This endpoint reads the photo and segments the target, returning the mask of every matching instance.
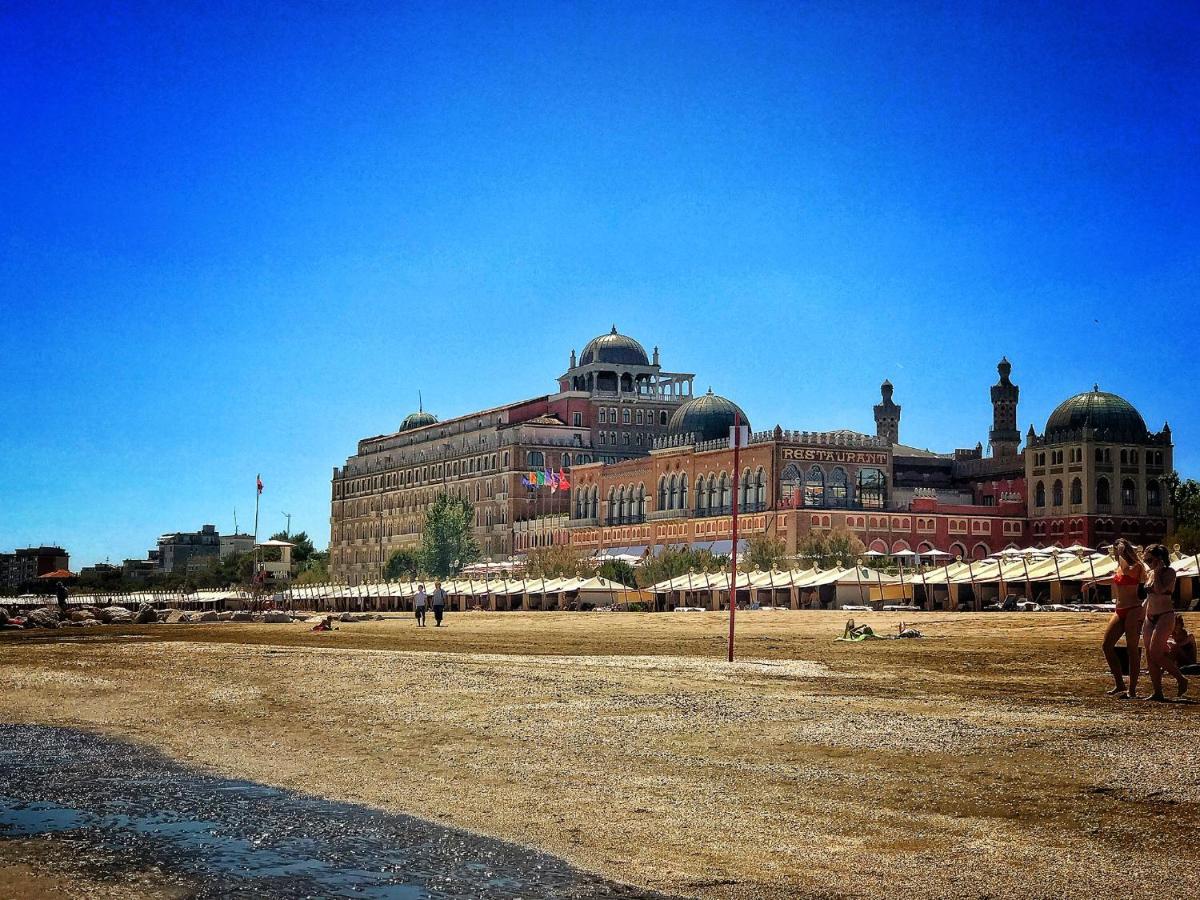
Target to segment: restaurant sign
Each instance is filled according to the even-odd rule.
[[[781,450],[781,458],[785,460],[837,463],[862,465],[883,466],[888,465],[888,453],[879,451],[869,451],[830,447],[784,446]]]

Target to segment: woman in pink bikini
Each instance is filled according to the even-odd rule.
[[[1103,638],[1102,649],[1116,685],[1107,694],[1123,699],[1135,698],[1141,662],[1140,638],[1144,615],[1142,603],[1138,596],[1138,587],[1144,579],[1146,571],[1133,546],[1122,537],[1114,543],[1112,550],[1117,562],[1117,569],[1113,577],[1112,588],[1116,609],[1108,624]],[[1125,636],[1128,655],[1128,690],[1125,684],[1121,663],[1116,651],[1116,645],[1121,636]]]
[[[1146,699],[1158,701],[1165,700],[1162,690],[1162,675],[1164,671],[1176,678],[1178,687],[1178,696],[1182,697],[1188,689],[1188,680],[1168,653],[1168,642],[1174,631],[1176,614],[1174,608],[1173,592],[1177,575],[1170,565],[1169,553],[1164,545],[1156,544],[1147,547],[1144,553],[1144,560],[1148,571],[1145,582],[1146,600],[1146,612],[1143,627],[1142,640],[1146,648],[1149,674],[1153,687],[1153,694]]]

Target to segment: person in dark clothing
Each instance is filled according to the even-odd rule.
[[[435,582],[435,588],[431,597],[431,601],[433,609],[435,621],[435,627],[441,627],[446,603],[446,593],[442,587],[440,580]]]
[[[55,586],[55,592],[59,609],[60,618],[67,618],[67,599],[69,595],[68,590],[62,582],[58,581]]]

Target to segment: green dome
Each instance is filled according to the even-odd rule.
[[[744,412],[729,399],[713,394],[711,387],[705,395],[693,398],[680,406],[671,417],[668,427],[669,436],[692,435],[699,442],[728,438],[730,429],[734,424],[736,414],[740,419],[740,424],[748,428],[750,423]]]
[[[422,427],[438,423],[437,417],[431,413],[421,410],[409,414],[403,421],[400,427],[399,431],[405,431]]]
[[[1149,432],[1141,414],[1127,401],[1116,394],[1100,391],[1097,386],[1092,391],[1076,395],[1062,402],[1051,414],[1046,424],[1045,439],[1050,442],[1071,439],[1070,434],[1086,427],[1094,429],[1098,437],[1105,440],[1132,442],[1146,441]]]
[[[609,363],[619,365],[647,366],[650,364],[646,352],[639,342],[632,338],[618,333],[614,324],[610,333],[593,338],[584,348],[579,360],[579,365],[587,365],[593,363]]]

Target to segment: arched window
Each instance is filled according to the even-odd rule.
[[[672,473],[669,484],[669,496],[668,509],[679,509],[679,497],[677,476]]]
[[[750,471],[747,467],[742,473],[740,478],[739,493],[739,505],[742,510],[746,510],[750,502],[750,490],[751,480]]]
[[[1106,506],[1111,504],[1111,492],[1109,480],[1105,477],[1101,477],[1097,480],[1096,489],[1096,500],[1097,504]]]
[[[660,411],[659,418],[660,422],[660,426],[666,427],[668,423],[668,418],[666,410]]]
[[[760,467],[756,472],[754,501],[756,509],[762,510],[765,506],[765,476],[763,468]]]
[[[636,519],[639,523],[645,521],[646,511],[646,506],[645,489],[644,484],[639,484],[637,489],[636,506],[635,514]]]
[[[820,507],[824,505],[825,491],[825,481],[823,469],[814,464],[809,470],[805,478],[804,497],[804,504],[808,507]]]
[[[720,498],[718,480],[715,475],[710,475],[708,479],[708,492],[707,507],[709,514],[716,514],[719,508]]]
[[[615,487],[610,487],[608,498],[608,508],[606,518],[607,524],[613,524],[615,512],[616,492]]]
[[[1063,504],[1064,493],[1062,480],[1057,478],[1053,485],[1052,494],[1052,505],[1055,507],[1061,507]]]
[[[1160,486],[1157,480],[1150,480],[1147,484],[1147,502],[1149,507],[1158,508],[1162,506],[1162,499]]]
[[[781,474],[780,481],[779,495],[782,499],[782,504],[792,508],[797,507],[801,504],[803,488],[803,478],[800,470],[794,463],[790,463]]]
[[[534,450],[528,452],[527,457],[528,465],[532,468],[544,467],[545,463],[545,459],[543,451]]]
[[[836,467],[830,475],[827,505],[844,508],[849,504],[849,481],[846,471],[841,467]]]
[[[1040,481],[1036,482],[1035,495],[1035,507],[1044,508],[1046,504],[1046,492],[1044,483]]]
[[[667,507],[667,498],[666,477],[662,476],[659,480],[658,487],[658,493],[657,510],[665,510]]]
[[[884,506],[886,490],[886,479],[882,470],[875,468],[865,468],[858,471],[857,497],[862,508],[869,509],[882,509]]]
[[[720,504],[722,513],[730,510],[732,502],[732,486],[729,478],[725,472],[722,472],[720,476]]]
[[[1122,496],[1122,502],[1125,507],[1134,507],[1137,501],[1136,492],[1136,486],[1133,480],[1127,478],[1122,481],[1122,486],[1121,490]]]
[[[564,452],[562,456],[562,460],[561,464],[563,468],[569,468],[571,465],[571,456],[569,452]]]
[[[591,498],[589,518],[598,519],[599,504],[598,497],[598,486],[593,486],[591,490]]]
[[[680,484],[680,497],[679,510],[688,509],[688,479],[686,473],[681,475]]]
[[[1083,500],[1082,493],[1082,482],[1078,477],[1072,480],[1070,492],[1070,503],[1074,505],[1082,504]]]
[[[626,489],[623,485],[618,492],[617,509],[617,520],[622,523],[626,522],[628,515]]]
[[[705,480],[702,475],[697,479],[696,486],[696,511],[697,515],[701,515],[707,510],[707,500]]]

